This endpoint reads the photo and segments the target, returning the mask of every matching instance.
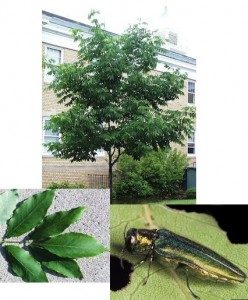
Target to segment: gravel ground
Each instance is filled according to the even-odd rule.
[[[72,231],[85,233],[93,236],[109,249],[110,238],[109,237],[109,190],[104,189],[100,190],[82,189],[58,189],[53,203],[49,209],[47,215],[58,211],[71,209],[79,206],[83,206],[87,207],[87,210],[80,221],[70,226],[65,232],[69,232]],[[64,278],[48,272],[47,275],[49,282],[110,282],[110,264],[109,253],[107,252],[96,257],[83,259],[76,259],[85,278],[81,281],[73,279]],[[0,282],[23,282],[20,278],[12,274],[7,263],[2,247],[0,245]],[[43,190],[29,190],[19,190],[19,197],[21,201],[34,194]],[[6,229],[6,225],[2,225],[0,229],[0,239],[1,241]],[[0,190],[2,192],[5,190]]]

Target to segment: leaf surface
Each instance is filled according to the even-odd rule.
[[[44,218],[44,219],[35,229],[30,235],[30,238],[34,240],[38,240],[57,235],[61,233],[70,225],[74,223],[79,220],[86,209],[85,207],[78,207],[67,211],[61,211],[48,216]]]
[[[80,269],[78,265],[74,260],[70,259],[64,259],[66,260],[54,261],[46,262],[42,262],[42,266],[43,265],[49,269],[58,273],[64,276],[69,278],[73,278],[82,279],[83,277],[83,276]]]
[[[17,190],[9,190],[11,191],[7,191],[0,194],[0,225],[4,224],[7,220],[11,217],[14,210],[18,201],[18,194]]]
[[[29,253],[22,249],[16,246],[9,245],[4,247],[5,251],[6,251],[7,259],[10,264],[12,270],[17,276],[21,277],[23,281],[28,282],[48,282],[45,272],[42,269],[40,263],[35,260]]]
[[[47,190],[36,194],[30,197],[25,200],[18,206],[14,212],[12,218],[8,222],[7,226],[6,237],[12,237],[19,236],[29,231],[34,227],[39,224],[44,217],[53,200],[55,194],[55,190]]]
[[[56,255],[61,256],[59,257],[73,258],[90,257],[98,255],[108,250],[102,245],[93,237],[85,234],[71,232],[73,233],[68,233],[62,234],[58,236],[53,237],[50,239],[43,242],[33,242],[33,245],[41,247]]]
[[[227,238],[226,233],[219,228],[217,223],[214,218],[205,214],[189,213],[178,211],[158,204],[156,205],[111,205],[111,254],[119,258],[124,245],[124,240],[123,235],[126,224],[127,228],[145,228],[149,229],[156,228],[164,228],[188,238],[213,250],[236,265],[248,275],[248,244],[231,244]],[[148,263],[143,264],[131,273],[130,282],[127,286],[116,292],[111,292],[111,300],[126,300],[130,299],[134,300],[165,299],[171,300],[172,299],[183,300],[194,299],[187,288],[186,282],[185,273],[169,268],[169,266],[159,262],[154,261],[151,266],[149,279],[145,287],[143,285],[148,273]],[[189,275],[189,281],[191,289],[203,300],[208,300],[247,299],[248,291],[248,278],[244,283],[239,284],[215,282]],[[134,264],[144,258],[144,256],[135,256],[125,252],[123,258]],[[121,276],[117,273],[116,276]]]
[[[49,269],[58,273],[66,277],[82,279],[84,277],[83,276],[80,269],[78,265],[74,260],[66,258],[62,258],[54,254],[53,254],[46,250],[30,246],[30,251],[33,257],[37,260],[43,265]]]

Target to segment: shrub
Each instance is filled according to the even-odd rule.
[[[190,188],[189,189],[188,188],[186,192],[185,195],[186,193],[186,198],[189,199],[196,199],[196,188]]]
[[[120,159],[117,166],[117,172],[121,178],[114,186],[114,190],[118,200],[118,196],[130,196],[144,197],[153,195],[156,196],[174,196],[178,195],[182,185],[184,173],[188,163],[186,155],[182,154],[175,150],[162,150],[150,153],[144,157],[140,161],[136,161],[127,155],[123,155]]]
[[[81,183],[71,183],[68,181],[64,181],[62,182],[52,182],[49,186],[48,188],[53,189],[85,189],[86,187],[87,186]]]
[[[136,196],[140,197],[144,197],[149,196],[153,194],[153,189],[149,186],[148,182],[143,179],[142,176],[136,173],[133,172],[129,172],[126,177],[120,180],[114,184],[114,186],[115,196],[117,200],[119,197],[128,198],[132,198]]]

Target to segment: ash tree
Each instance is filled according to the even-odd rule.
[[[55,77],[49,87],[55,92],[59,103],[68,107],[67,111],[52,116],[47,129],[61,132],[61,141],[49,143],[48,148],[56,157],[78,161],[95,161],[98,148],[105,150],[108,156],[109,180],[109,187],[112,192],[113,167],[123,153],[130,155],[135,159],[139,159],[152,150],[168,148],[172,142],[182,144],[186,136],[192,133],[195,115],[194,109],[187,108],[180,110],[170,110],[166,108],[168,101],[176,99],[183,94],[182,90],[184,86],[186,75],[165,65],[165,72],[154,73],[158,62],[158,53],[162,52],[163,41],[155,32],[148,29],[145,23],[140,22],[129,27],[122,36],[114,35],[104,30],[104,25],[99,22],[95,11],[88,16],[91,21],[90,34],[86,36],[80,30],[73,30],[73,39],[79,44],[78,59],[73,63],[56,66],[50,61],[45,63]]]

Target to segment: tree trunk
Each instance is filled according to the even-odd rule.
[[[113,178],[113,171],[112,156],[111,151],[109,151],[109,181],[110,197],[110,203],[112,203],[112,194]]]

